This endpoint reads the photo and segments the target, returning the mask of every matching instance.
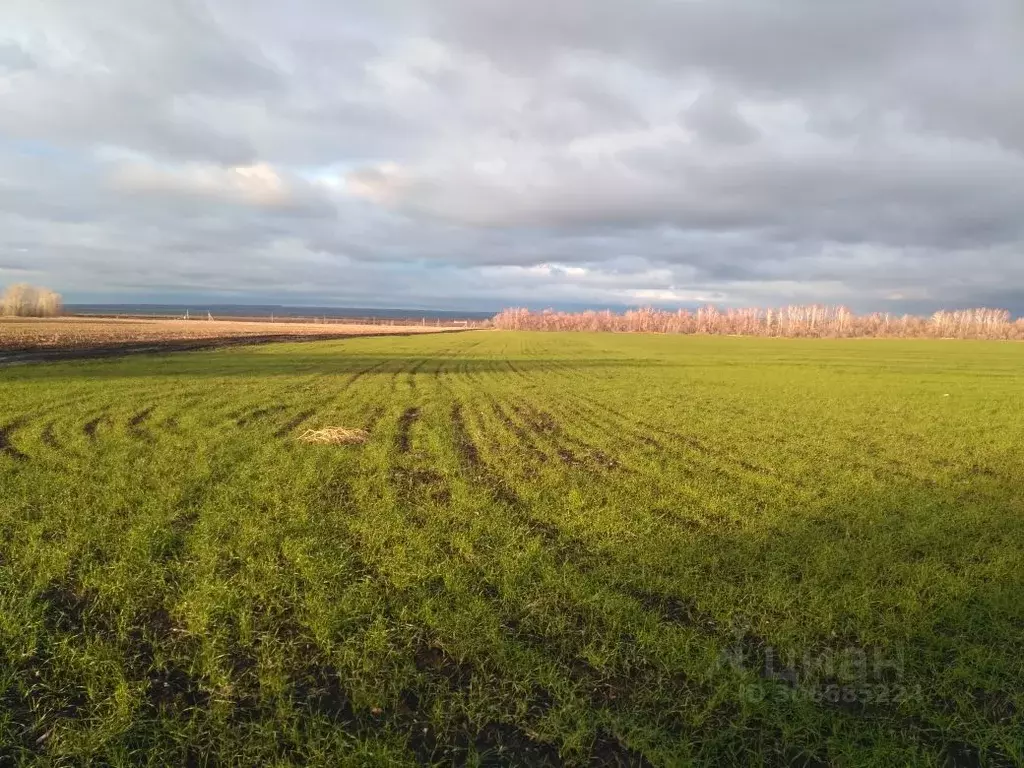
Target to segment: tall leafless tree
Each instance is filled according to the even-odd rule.
[[[931,317],[877,313],[856,315],[844,306],[796,305],[775,309],[744,308],[720,310],[713,306],[702,307],[693,312],[685,310],[671,311],[644,308],[617,314],[606,311],[567,313],[550,310],[536,312],[520,308],[505,309],[492,320],[495,328],[513,330],[578,331],[742,335],[780,337],[851,337],[1006,339],[1024,339],[1024,319],[1013,320],[1007,310],[979,309],[935,312]]]
[[[62,313],[62,297],[48,288],[38,287],[23,283],[9,286],[4,292],[0,302],[0,314],[7,316],[30,317],[53,317]]]

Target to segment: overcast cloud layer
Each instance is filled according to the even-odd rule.
[[[775,305],[796,301],[842,302],[859,309],[929,310],[943,306],[996,305],[1024,312],[1024,6],[1017,0],[380,0],[376,2],[224,0],[8,0],[0,5],[0,284],[25,280],[50,285],[72,301],[215,297],[225,301],[485,309],[509,305]]]

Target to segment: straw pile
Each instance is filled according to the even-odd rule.
[[[344,444],[362,444],[368,439],[369,435],[365,430],[340,427],[326,427],[319,429],[308,429],[298,439],[308,443],[331,444],[339,445]]]

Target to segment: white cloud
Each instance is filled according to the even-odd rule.
[[[382,302],[421,301],[553,302],[782,303],[792,300],[836,300],[864,308],[999,302],[1024,310],[1024,265],[1024,116],[1011,106],[1024,100],[1024,26],[1015,0],[879,0],[839,4],[802,0],[695,0],[691,2],[438,0],[431,3],[297,0],[286,8],[269,2],[178,0],[167,2],[41,0],[0,6],[0,271],[27,270],[66,292],[229,289],[242,296],[371,296]]]
[[[179,195],[205,197],[228,202],[271,208],[287,207],[298,203],[297,193],[274,168],[265,163],[225,168],[208,164],[191,164],[180,166],[162,166],[149,163],[132,163],[122,165],[115,170],[111,179],[116,188],[131,192],[170,193]]]

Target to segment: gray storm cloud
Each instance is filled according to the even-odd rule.
[[[1024,12],[1015,0],[871,0],[854,4],[799,0],[565,0],[561,2],[477,0],[366,3],[301,0],[286,5],[236,0],[166,2],[15,0],[0,7],[0,283],[33,278],[69,295],[117,300],[168,294],[311,303],[491,307],[513,304],[766,304],[818,300],[897,310],[988,303],[1024,311]]]

